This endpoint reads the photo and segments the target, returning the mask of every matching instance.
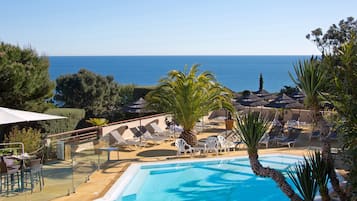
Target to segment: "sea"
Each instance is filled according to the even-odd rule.
[[[194,64],[200,64],[199,72],[210,71],[215,75],[218,82],[234,91],[240,91],[247,90],[256,91],[259,87],[259,75],[262,74],[264,82],[264,89],[270,92],[278,92],[285,86],[294,86],[294,84],[289,76],[288,72],[294,73],[294,66],[300,60],[308,59],[312,56],[300,55],[292,56],[49,56],[50,64],[49,72],[52,80],[56,80],[59,76],[63,75],[76,73],[83,68],[104,76],[111,75],[120,84],[134,84],[140,86],[150,86],[157,85],[160,79],[165,77],[172,70],[177,70],[184,71],[185,66],[190,67]]]

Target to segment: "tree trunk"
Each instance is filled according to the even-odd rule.
[[[347,201],[348,199],[346,193],[341,189],[339,181],[337,178],[337,174],[336,174],[334,166],[334,162],[331,155],[330,149],[330,145],[329,141],[326,136],[323,135],[322,138],[322,156],[324,160],[325,160],[329,167],[329,171],[328,172],[330,180],[331,186],[332,184],[333,189],[338,195],[341,201]]]
[[[338,195],[341,201],[346,201],[348,200],[347,195],[341,188],[338,180],[337,177],[334,166],[334,162],[332,158],[330,150],[331,150],[331,146],[329,141],[327,137],[329,132],[329,130],[327,124],[323,118],[319,122],[320,131],[321,131],[322,151],[322,156],[323,158],[326,162],[329,167],[329,172],[328,172],[330,180],[331,186],[332,184],[333,189]]]
[[[197,145],[197,137],[195,133],[191,130],[185,130],[182,132],[180,137],[184,139],[189,145],[193,146]]]
[[[302,201],[302,198],[300,198],[286,181],[285,178],[282,173],[274,169],[268,168],[263,167],[259,161],[257,152],[255,151],[252,152],[248,151],[249,158],[251,167],[254,173],[259,176],[272,178],[278,185],[281,190],[285,195],[289,197],[291,201]]]

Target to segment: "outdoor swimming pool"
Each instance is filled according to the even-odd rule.
[[[106,195],[98,200],[123,201],[196,201],[200,200],[213,201],[233,201],[237,200],[242,201],[263,201],[289,200],[278,188],[274,181],[269,178],[263,178],[255,176],[251,169],[247,156],[243,157],[182,161],[175,161],[155,163],[144,163],[131,165],[107,193]],[[287,155],[275,155],[261,155],[259,159],[263,166],[268,166],[284,172],[292,165],[303,158],[302,157]]]

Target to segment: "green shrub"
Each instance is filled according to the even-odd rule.
[[[50,134],[59,133],[76,129],[79,122],[83,119],[85,115],[85,111],[83,109],[67,108],[55,108],[53,109],[49,109],[44,113],[55,115],[63,116],[67,117],[66,119],[62,119],[45,121],[40,122],[40,124],[43,130],[41,131],[45,134]]]
[[[21,130],[16,127],[9,132],[8,136],[6,136],[5,141],[13,143],[14,142],[22,142],[24,145],[24,151],[28,153],[34,152],[40,148],[42,144],[42,135],[39,130],[31,128],[26,129],[26,128],[21,129]]]

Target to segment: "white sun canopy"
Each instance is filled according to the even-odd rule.
[[[22,122],[37,121],[45,120],[62,119],[67,118],[67,117],[52,115],[40,113],[32,112],[25,111],[12,109],[1,107],[0,108],[0,124],[6,124]]]

